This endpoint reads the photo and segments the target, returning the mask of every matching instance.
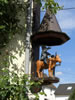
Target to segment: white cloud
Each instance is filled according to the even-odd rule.
[[[62,29],[71,29],[75,28],[75,22],[70,18],[66,18],[68,19],[64,19],[64,21],[61,21],[61,24],[60,22]]]
[[[75,13],[72,11],[60,11],[59,13],[58,11],[57,18],[58,22],[62,30],[66,30],[64,29],[70,30],[75,28]]]
[[[64,16],[64,21],[62,18],[60,22],[59,22],[61,27],[63,30],[66,29],[71,30],[69,29],[74,29],[75,28],[75,24],[74,19],[70,18],[67,17],[66,19]]]
[[[56,72],[56,74],[55,72],[56,76],[62,75],[64,73],[60,72]]]

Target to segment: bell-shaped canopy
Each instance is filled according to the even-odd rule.
[[[57,20],[55,16],[56,15],[51,14],[49,10],[47,10],[45,15],[43,19],[39,29],[37,33],[31,36],[31,42],[37,45],[42,45],[53,46],[60,45],[66,42],[70,39],[68,35],[66,33],[62,32]]]

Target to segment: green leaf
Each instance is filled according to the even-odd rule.
[[[6,27],[4,25],[0,25],[0,29],[4,29]]]
[[[0,15],[3,15],[3,12],[0,12]]]

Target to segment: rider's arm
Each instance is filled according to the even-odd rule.
[[[46,54],[51,56],[51,54],[47,52],[46,53]]]

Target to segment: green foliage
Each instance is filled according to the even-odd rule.
[[[47,8],[52,12],[50,13],[52,13],[56,14],[58,10],[62,9],[62,7],[60,7],[58,3],[53,0],[44,0],[45,2],[44,8],[48,9]]]
[[[22,5],[19,1],[15,0],[0,0],[0,38],[1,36],[0,41],[0,47],[2,47],[6,45],[6,43],[8,43],[11,38],[12,38],[14,34],[18,32],[21,28],[22,27],[18,25],[19,20],[17,16],[17,13],[20,11],[25,10],[26,4],[24,4]]]
[[[21,77],[21,79],[16,75],[18,74],[14,74],[13,79],[12,77],[11,82],[10,84],[9,77],[4,75],[5,76],[0,76],[1,80],[0,81],[0,100],[10,100],[11,97],[11,100],[26,100],[27,99],[28,100],[27,92],[28,93],[26,82],[27,82],[25,75]],[[24,77],[25,79],[26,80],[23,79]],[[20,82],[20,80],[21,80],[21,81]]]
[[[14,18],[16,14],[16,11],[14,14],[13,11],[14,13],[13,9],[15,9],[14,3],[13,5],[9,4],[11,3],[7,1],[9,0],[0,0],[0,38],[1,36],[0,43],[0,47],[6,45],[4,44],[8,42],[9,34],[10,34],[12,29],[14,29],[16,25],[15,24],[14,22],[17,20]],[[11,5],[11,6],[10,7],[10,5]]]
[[[75,100],[75,89],[70,96],[68,100]]]
[[[43,10],[44,9],[49,9],[51,13],[56,14],[58,10],[62,9],[64,7],[62,6],[63,7],[59,6],[58,2],[55,2],[55,0],[41,0],[41,1],[40,3],[40,0],[34,0],[37,1],[39,3]],[[44,3],[44,6],[42,8],[42,3],[41,2],[45,2]]]
[[[37,86],[41,84],[40,82],[38,83],[35,82],[31,80],[29,80],[29,76],[24,74],[25,75],[19,76],[17,75],[15,71],[10,72],[7,68],[6,68],[1,71],[9,73],[9,74],[0,75],[0,100],[29,100],[28,97],[28,93],[29,91],[27,90],[31,90],[32,86],[36,86],[35,85]],[[35,100],[39,100],[36,98],[40,97],[35,93],[33,94],[36,96]]]
[[[8,54],[6,51],[6,55],[4,55],[3,63],[2,61],[0,64],[0,68],[2,65],[3,67],[0,71],[1,71],[0,76],[0,100],[29,100],[28,98],[28,94],[30,90],[35,96],[35,100],[38,100],[39,96],[37,93],[38,91],[36,93],[36,89],[40,89],[41,91],[41,85],[42,81],[38,82],[36,82],[32,80],[30,80],[30,77],[32,77],[25,74],[19,75],[18,74],[18,70],[17,66],[15,66],[13,61],[14,59],[17,60],[17,59],[14,55],[10,54]],[[10,64],[13,64],[13,66],[11,70],[9,68]],[[10,63],[8,60],[9,57]],[[10,58],[9,56],[10,55]],[[33,90],[35,91],[32,91]]]

